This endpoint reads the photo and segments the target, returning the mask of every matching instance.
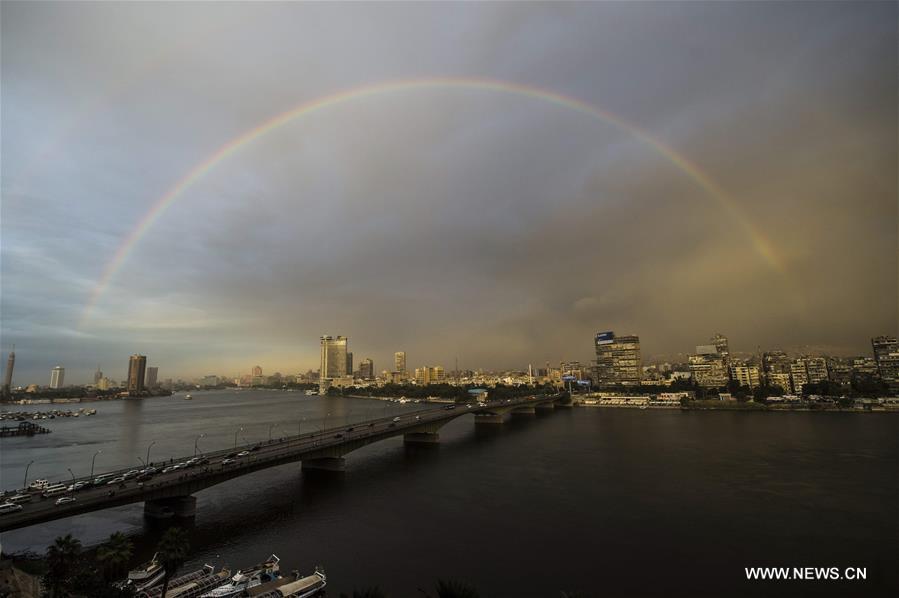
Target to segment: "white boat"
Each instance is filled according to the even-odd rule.
[[[38,491],[42,491],[46,489],[49,485],[48,480],[44,479],[36,479],[28,486],[28,490]]]
[[[246,570],[239,570],[228,583],[203,594],[201,598],[229,598],[243,595],[244,591],[276,580],[281,577],[279,569],[279,557],[273,554],[263,563],[254,566]]]
[[[157,560],[158,554],[154,554],[153,558],[148,562],[128,572],[127,585],[134,587],[135,591],[139,591],[144,590],[158,584],[163,580],[165,573],[163,565]]]
[[[311,575],[301,578],[288,579],[284,578],[261,586],[248,593],[254,598],[310,598],[322,592],[327,584],[324,570],[320,567],[316,567],[315,572]]]

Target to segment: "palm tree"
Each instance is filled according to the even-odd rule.
[[[158,560],[162,563],[165,573],[161,596],[165,597],[170,579],[187,558],[189,551],[189,540],[187,532],[181,528],[177,527],[171,527],[165,531],[161,538],[159,543],[156,548]]]
[[[73,569],[81,550],[81,542],[68,534],[65,536],[56,538],[53,545],[49,546],[47,550],[47,570],[45,577],[49,591],[51,597],[56,596],[58,591],[63,588],[67,581],[74,573]]]
[[[359,590],[353,589],[352,598],[387,598],[386,593],[377,586],[366,588]],[[346,593],[341,593],[340,598],[349,598]]]
[[[436,593],[438,598],[479,598],[478,592],[469,584],[455,580],[438,580],[436,588]]]
[[[107,581],[119,575],[132,557],[133,545],[131,540],[121,532],[116,532],[111,535],[106,543],[98,548],[97,553],[97,559],[102,566],[104,577]]]

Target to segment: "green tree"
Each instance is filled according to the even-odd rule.
[[[52,545],[47,548],[47,571],[44,577],[44,583],[51,598],[62,595],[61,591],[67,587],[71,578],[77,570],[76,566],[81,550],[81,543],[70,534],[61,537],[57,537]]]
[[[130,539],[121,532],[115,532],[109,538],[107,542],[99,547],[97,551],[97,560],[101,566],[103,573],[104,579],[109,580],[120,577],[131,558],[133,551],[133,545]]]
[[[190,548],[188,535],[186,531],[179,527],[171,527],[164,532],[156,548],[157,553],[157,557],[162,564],[165,572],[161,596],[165,596],[168,589],[169,582],[174,574],[187,558]]]
[[[455,580],[438,580],[436,588],[436,592],[437,598],[479,598],[479,593],[469,584]]]

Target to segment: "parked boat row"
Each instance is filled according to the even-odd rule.
[[[121,585],[133,589],[137,598],[310,598],[323,590],[327,584],[326,574],[319,566],[311,575],[301,577],[297,571],[288,576],[282,576],[279,567],[280,558],[273,554],[265,561],[246,569],[242,569],[231,575],[230,569],[224,568],[216,572],[214,566],[207,564],[202,568],[170,580],[167,591],[163,597],[162,592],[165,571],[157,553],[151,560],[129,572],[128,577]]]
[[[70,417],[90,416],[96,414],[96,409],[81,408],[76,410],[62,410],[58,409],[42,412],[25,411],[7,412],[0,412],[0,420],[20,421],[33,420],[50,419]]]

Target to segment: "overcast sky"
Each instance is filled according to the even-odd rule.
[[[869,354],[871,335],[897,332],[897,9],[895,3],[421,3],[2,3],[2,355],[16,343],[16,384],[47,383],[51,366],[65,365],[69,382],[86,382],[97,364],[113,379],[125,378],[128,354],[142,352],[166,377],[247,372],[255,364],[287,374],[317,368],[319,335],[345,334],[356,359],[373,357],[377,371],[390,367],[394,350],[407,350],[409,364],[501,368],[592,357],[592,336],[599,329],[640,335],[645,357],[688,352],[720,330],[737,350],[811,348],[841,354]],[[187,189],[141,238],[86,318],[85,308],[115,252],[156,202],[184,176],[230,140],[301,103],[360,86],[427,77],[475,77],[534,87],[584,101],[638,127],[704,171],[728,195],[723,204],[661,152],[622,127],[532,96],[469,88],[419,88],[361,97],[301,117],[241,147]],[[747,228],[758,230],[777,260],[766,260]]]

